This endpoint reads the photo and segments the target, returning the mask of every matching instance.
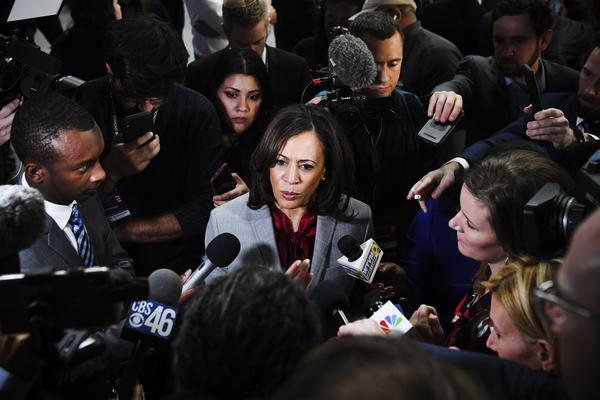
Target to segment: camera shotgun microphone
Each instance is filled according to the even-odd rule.
[[[346,235],[339,239],[338,243],[338,247],[343,256],[337,260],[347,274],[368,283],[371,283],[381,261],[383,255],[383,251],[372,238],[360,245],[351,235]]]
[[[237,237],[230,233],[222,233],[214,238],[208,245],[205,252],[205,260],[192,274],[185,283],[183,287],[183,291],[191,289],[197,286],[204,281],[209,274],[217,267],[223,268],[231,264],[238,255],[240,251],[240,243]]]
[[[331,70],[334,77],[341,84],[353,90],[357,90],[369,87],[375,81],[377,73],[377,68],[372,54],[364,42],[359,38],[350,34],[345,34],[337,37],[332,40],[328,48],[328,56]]]
[[[37,189],[29,188],[19,185],[0,185],[0,274],[20,273],[20,266],[18,252],[31,246],[43,233],[46,226],[46,216],[43,196]]]

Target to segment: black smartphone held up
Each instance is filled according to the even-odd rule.
[[[523,64],[521,68],[522,73],[526,81],[526,86],[528,94],[529,94],[530,102],[533,108],[533,113],[543,110],[542,106],[540,93],[536,79],[533,71],[529,65]]]
[[[230,169],[227,163],[223,163],[211,177],[210,182],[212,188],[215,195],[219,195],[229,191],[235,188],[236,184],[231,175]]]
[[[123,128],[123,138],[125,142],[128,142],[136,139],[146,133],[154,130],[154,124],[156,112],[152,111],[153,112],[141,112],[124,117],[122,126]]]
[[[453,132],[456,127],[460,122],[464,114],[462,110],[455,121],[451,122],[447,122],[443,124],[438,123],[432,118],[428,120],[418,133],[419,137],[426,142],[437,146],[443,143],[443,142],[450,133]]]

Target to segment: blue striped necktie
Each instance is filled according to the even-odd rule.
[[[85,267],[93,266],[95,262],[94,257],[93,250],[82,219],[80,215],[78,206],[76,203],[73,207],[70,219],[70,223],[76,240],[79,254]]]

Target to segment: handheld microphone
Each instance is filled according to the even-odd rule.
[[[377,68],[372,54],[366,45],[364,41],[350,34],[347,34],[338,36],[332,40],[328,48],[328,53],[330,68],[337,79],[343,85],[348,87],[352,90],[357,90],[369,87],[375,81],[377,73]]]
[[[118,384],[119,399],[130,399],[134,388],[136,379],[142,366],[143,361],[149,348],[164,344],[170,336],[175,324],[177,313],[176,305],[181,295],[182,287],[180,277],[170,269],[160,269],[153,272],[148,278],[148,285],[149,299],[133,302],[121,333],[121,338],[136,342],[133,352],[122,377]]]
[[[46,217],[43,197],[38,190],[17,185],[0,185],[0,263],[1,267],[0,274],[20,273],[20,265],[18,257],[18,252],[31,246],[42,235],[46,225]]]
[[[317,284],[311,296],[323,316],[324,316],[329,320],[333,316],[337,314],[345,324],[349,323],[344,310],[348,310],[350,305],[348,298],[340,285],[333,281],[324,280]]]
[[[339,239],[338,243],[338,247],[343,255],[337,260],[347,274],[368,283],[371,283],[381,261],[383,255],[383,251],[372,238],[368,240],[359,246],[358,242],[351,235],[346,235]]]
[[[222,233],[214,238],[208,245],[205,252],[206,257],[204,262],[195,270],[185,283],[183,287],[183,292],[197,286],[204,281],[209,274],[217,267],[223,268],[231,264],[238,255],[240,251],[240,243],[237,237],[230,233]]]

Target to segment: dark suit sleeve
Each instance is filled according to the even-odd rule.
[[[532,370],[523,365],[489,355],[465,351],[459,351],[427,344],[419,344],[422,348],[429,352],[435,357],[463,370],[480,384],[488,393],[490,399],[552,400],[567,399],[564,383],[559,376],[541,371]]]
[[[458,66],[456,73],[452,79],[437,86],[433,89],[433,92],[440,91],[452,91],[463,96],[463,109],[465,104],[471,102],[475,88],[476,83],[474,78],[473,69],[476,68],[476,63],[474,59],[468,56],[463,59],[463,60]]]
[[[452,80],[455,76],[458,67],[462,59],[462,55],[457,48],[443,47],[438,47],[427,54],[427,59],[431,60],[435,60],[435,62],[428,62],[426,66],[421,66],[428,69],[427,73],[422,75],[427,78],[427,80],[433,83],[438,83],[442,84]],[[429,86],[430,89],[433,86]]]
[[[528,140],[528,137],[524,134],[527,122],[532,118],[521,117],[501,130],[492,134],[489,138],[475,142],[464,150],[460,156],[468,161],[470,165],[479,161],[485,157],[492,148],[502,142],[517,140]]]

